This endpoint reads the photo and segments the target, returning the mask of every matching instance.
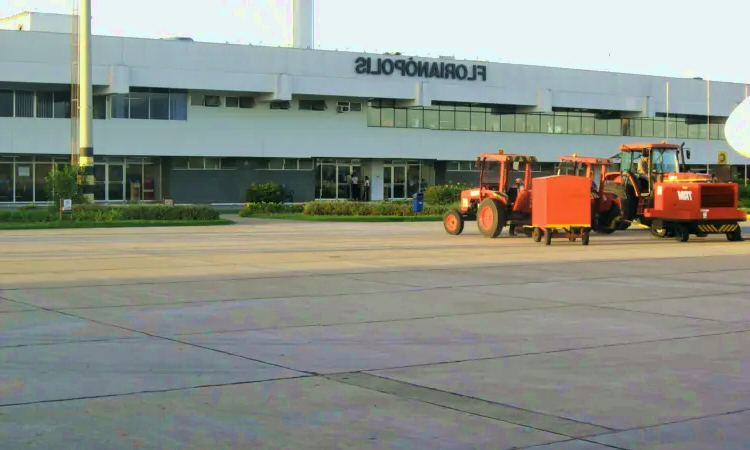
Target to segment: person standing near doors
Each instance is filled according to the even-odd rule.
[[[356,201],[359,200],[361,195],[359,187],[359,180],[358,176],[355,172],[351,177],[351,198]]]
[[[364,183],[362,194],[362,200],[365,201],[369,201],[370,195],[370,181],[368,176],[364,176]]]

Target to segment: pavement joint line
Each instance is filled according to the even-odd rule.
[[[52,310],[39,307],[43,310],[95,323],[125,330],[154,338],[173,342],[188,346],[199,348],[251,361],[288,370],[295,372],[316,376],[318,373],[309,371],[299,370],[270,362],[268,362],[245,356],[236,354],[229,352],[188,342],[184,342],[177,339],[158,335],[121,326],[79,316],[61,311]],[[76,344],[81,342],[72,342]]]
[[[315,376],[307,375],[299,375],[297,376],[273,378],[258,380],[246,381],[218,384],[214,384],[190,386],[175,388],[152,390],[137,391],[125,393],[109,394],[68,398],[43,400],[28,402],[23,402],[7,404],[0,404],[0,408],[16,407],[21,406],[26,406],[39,404],[56,403],[81,400],[89,400],[129,396],[136,395],[164,393],[214,387],[223,387],[279,381],[300,379],[307,378],[312,378]]]
[[[67,308],[46,308],[52,311],[70,311],[94,309],[117,308],[126,308],[130,307],[134,308],[149,307],[164,307],[186,305],[191,305],[210,304],[226,302],[257,301],[257,302],[269,300],[315,298],[348,296],[355,295],[371,295],[397,293],[415,292],[419,292],[423,290],[436,290],[441,288],[426,288],[424,289],[390,290],[367,292],[343,293],[323,295],[291,295],[275,297],[249,298],[237,298],[214,300],[208,300],[190,301],[159,303],[139,304],[102,305],[96,306],[83,306]],[[0,299],[4,299],[26,305],[32,305],[18,300],[13,300],[0,297]],[[10,312],[22,312],[20,311],[7,311]]]
[[[6,345],[0,345],[0,349],[13,348],[38,347],[39,346],[49,346],[71,344],[77,344],[95,342],[104,342],[125,340],[136,339],[142,339],[147,338],[144,336],[125,336],[121,337],[105,338],[100,339],[80,340],[63,341],[28,344]]]
[[[666,317],[680,318],[696,320],[707,321],[718,323],[731,323],[734,321],[725,321],[716,319],[696,317],[662,313],[651,311],[631,310],[623,308],[612,307],[603,305],[590,305],[593,307],[603,309],[607,309],[617,311],[627,312],[634,313],[641,313]],[[655,300],[661,300],[660,298]]]
[[[628,303],[641,303],[665,300],[687,299],[704,297],[705,296],[717,296],[730,295],[745,294],[745,292],[719,292],[702,295],[692,295],[672,297],[662,297],[643,300],[621,301],[600,304],[580,303],[568,302],[560,300],[545,300],[551,302],[565,304],[570,306],[598,308],[635,313],[642,313],[662,316],[714,322],[719,323],[725,323],[742,322],[745,320],[733,321],[727,321],[715,319],[661,313],[650,311],[633,310],[608,306],[606,305]],[[521,298],[534,301],[546,301],[533,298],[521,297],[516,296],[515,298]]]
[[[713,418],[743,413],[750,411],[750,408],[744,408],[742,409],[729,411],[721,413],[693,417],[672,421],[650,425],[629,428],[587,436],[589,438],[593,438],[635,431],[644,430],[688,422]],[[592,441],[593,442],[602,445],[606,445],[598,442]]]
[[[239,277],[219,278],[208,280],[142,281],[127,283],[46,286],[31,288],[26,287],[20,288],[4,288],[5,291],[26,290],[43,290],[77,288],[146,285],[177,284],[209,282],[255,280],[288,278],[292,277],[297,278],[316,276],[338,276],[359,275],[363,272],[313,272],[282,269],[275,269],[281,272],[285,271],[289,274],[276,274],[258,277]],[[566,280],[524,281],[520,283],[499,283],[474,286],[508,285],[557,282],[566,281],[578,281],[620,279],[612,276],[575,279],[571,274],[570,279]],[[500,271],[504,268],[539,268],[540,264],[531,263],[523,265],[511,264],[481,264],[473,267],[482,268],[496,268]],[[654,276],[662,277],[673,275],[739,271],[750,270],[750,269],[738,269],[724,270],[718,269],[713,271],[704,269],[692,271],[680,271],[673,273],[662,274]],[[455,267],[447,268],[442,267],[421,269],[410,268],[409,272],[452,271],[469,271],[469,269],[460,265],[459,269]],[[381,274],[396,273],[404,273],[403,269],[395,268],[391,270],[376,270],[365,272],[367,274],[377,273]],[[607,259],[607,260],[576,261],[573,263],[616,263],[622,261]],[[542,266],[555,266],[570,265],[572,261],[557,261],[544,264]],[[678,258],[655,258],[649,261],[687,259],[691,257],[680,257]],[[259,266],[234,264],[231,266],[259,268],[264,270],[267,266]],[[564,276],[569,274],[560,272],[555,275]],[[306,274],[304,275],[291,275],[293,274]]]
[[[576,438],[572,439],[541,444],[537,444],[532,446],[524,447],[514,447],[514,449],[521,450],[525,450],[542,449],[549,446],[553,444],[558,444],[570,442],[585,442],[597,445],[602,447],[615,449],[618,450],[633,450],[628,448],[613,446],[615,445],[601,443],[582,438]]]
[[[364,321],[335,323],[327,324],[313,324],[286,326],[263,328],[257,328],[233,330],[227,330],[208,332],[184,333],[174,335],[176,336],[188,336],[218,334],[224,334],[240,332],[257,331],[265,331],[307,328],[312,328],[342,326],[360,325],[384,323],[402,322],[418,320],[425,320],[476,315],[499,314],[509,312],[532,311],[546,309],[560,309],[570,307],[569,305],[562,305],[558,306],[554,306],[508,310],[490,311],[486,311],[470,313],[461,313],[429,316],[389,319]]]
[[[512,424],[523,427],[547,432],[575,439],[594,434],[611,434],[620,430],[603,426],[518,407],[500,402],[491,401],[458,393],[451,392],[362,372],[352,372],[347,374],[335,375],[322,375],[329,380],[391,395],[437,406],[448,409]],[[486,411],[484,414],[476,411],[477,408],[463,408],[447,404],[452,399],[469,401],[477,405],[493,407],[497,409],[501,408],[515,412],[520,415],[528,415],[552,420],[554,422],[562,422],[570,427],[577,425],[592,431],[599,430],[604,432],[584,434],[566,432],[559,429],[561,424],[550,424],[554,426],[545,426],[535,425],[519,420],[508,420],[508,417],[501,418],[502,414],[489,415]],[[431,401],[419,395],[420,391],[436,394],[449,401]],[[412,392],[399,392],[395,386],[404,386]],[[371,379],[374,383],[362,382],[361,378]],[[392,389],[388,388],[387,384],[391,384]],[[502,411],[494,411],[498,414]]]
[[[582,347],[574,348],[567,348],[538,352],[532,352],[486,357],[459,360],[445,361],[379,368],[359,369],[360,372],[376,372],[390,370],[407,369],[440,365],[469,363],[473,362],[488,361],[512,358],[543,355],[576,351],[583,351],[614,347],[619,347],[642,344],[667,342],[679,340],[694,339],[717,336],[746,333],[750,332],[750,328],[745,329],[678,337],[651,340],[641,341],[633,341]],[[350,372],[338,372],[328,373],[325,375],[333,375],[341,373],[352,373]]]

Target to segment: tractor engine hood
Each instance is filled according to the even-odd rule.
[[[681,173],[669,173],[663,175],[663,183],[710,183],[712,180],[712,176],[709,174]]]

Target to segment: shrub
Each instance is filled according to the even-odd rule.
[[[148,221],[171,220],[214,220],[219,219],[220,215],[218,211],[206,206],[175,206],[153,205],[121,206],[90,204],[74,205],[72,212],[66,215],[66,220],[82,222],[110,222],[120,220],[139,220]],[[0,222],[49,222],[59,220],[59,210],[57,206],[42,208],[0,211]]]
[[[26,208],[28,209],[10,210],[0,210],[0,222],[49,222],[58,220],[60,214],[55,211],[43,208]]]
[[[304,204],[303,214],[307,215],[322,216],[404,216],[413,215],[411,203],[379,202],[372,202],[368,203],[345,201],[315,201]],[[441,205],[425,205],[422,215],[443,215],[450,207]]]
[[[81,204],[86,202],[80,185],[78,185],[78,177],[83,175],[83,171],[78,167],[69,165],[57,166],[46,176],[45,180],[52,200],[55,205],[60,205],[62,199],[71,199],[74,204]]]
[[[440,185],[428,187],[424,192],[424,199],[426,204],[433,205],[445,205],[457,203],[460,201],[460,192],[467,187],[463,184],[459,183],[450,183],[445,185]]]
[[[291,205],[280,203],[258,202],[260,203],[249,203],[238,213],[242,217],[248,217],[257,214],[293,213],[299,213],[303,212],[304,205]]]
[[[285,199],[285,190],[281,185],[271,182],[258,184],[252,184],[246,189],[244,201],[247,203],[282,203]]]

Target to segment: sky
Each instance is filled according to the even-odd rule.
[[[741,0],[686,1],[666,0],[629,0],[625,2],[585,0],[382,0],[315,0],[315,48],[374,52],[399,51],[407,55],[430,56],[446,55],[499,62],[631,73],[662,76],[691,77],[750,84],[749,36],[750,2]],[[285,26],[291,18],[291,0],[205,0],[192,2],[173,0],[92,0],[93,34],[156,38],[176,35],[192,37],[197,41],[238,43],[260,45],[280,45],[284,40]],[[0,17],[26,10],[55,13],[70,13],[75,0],[0,0]]]

